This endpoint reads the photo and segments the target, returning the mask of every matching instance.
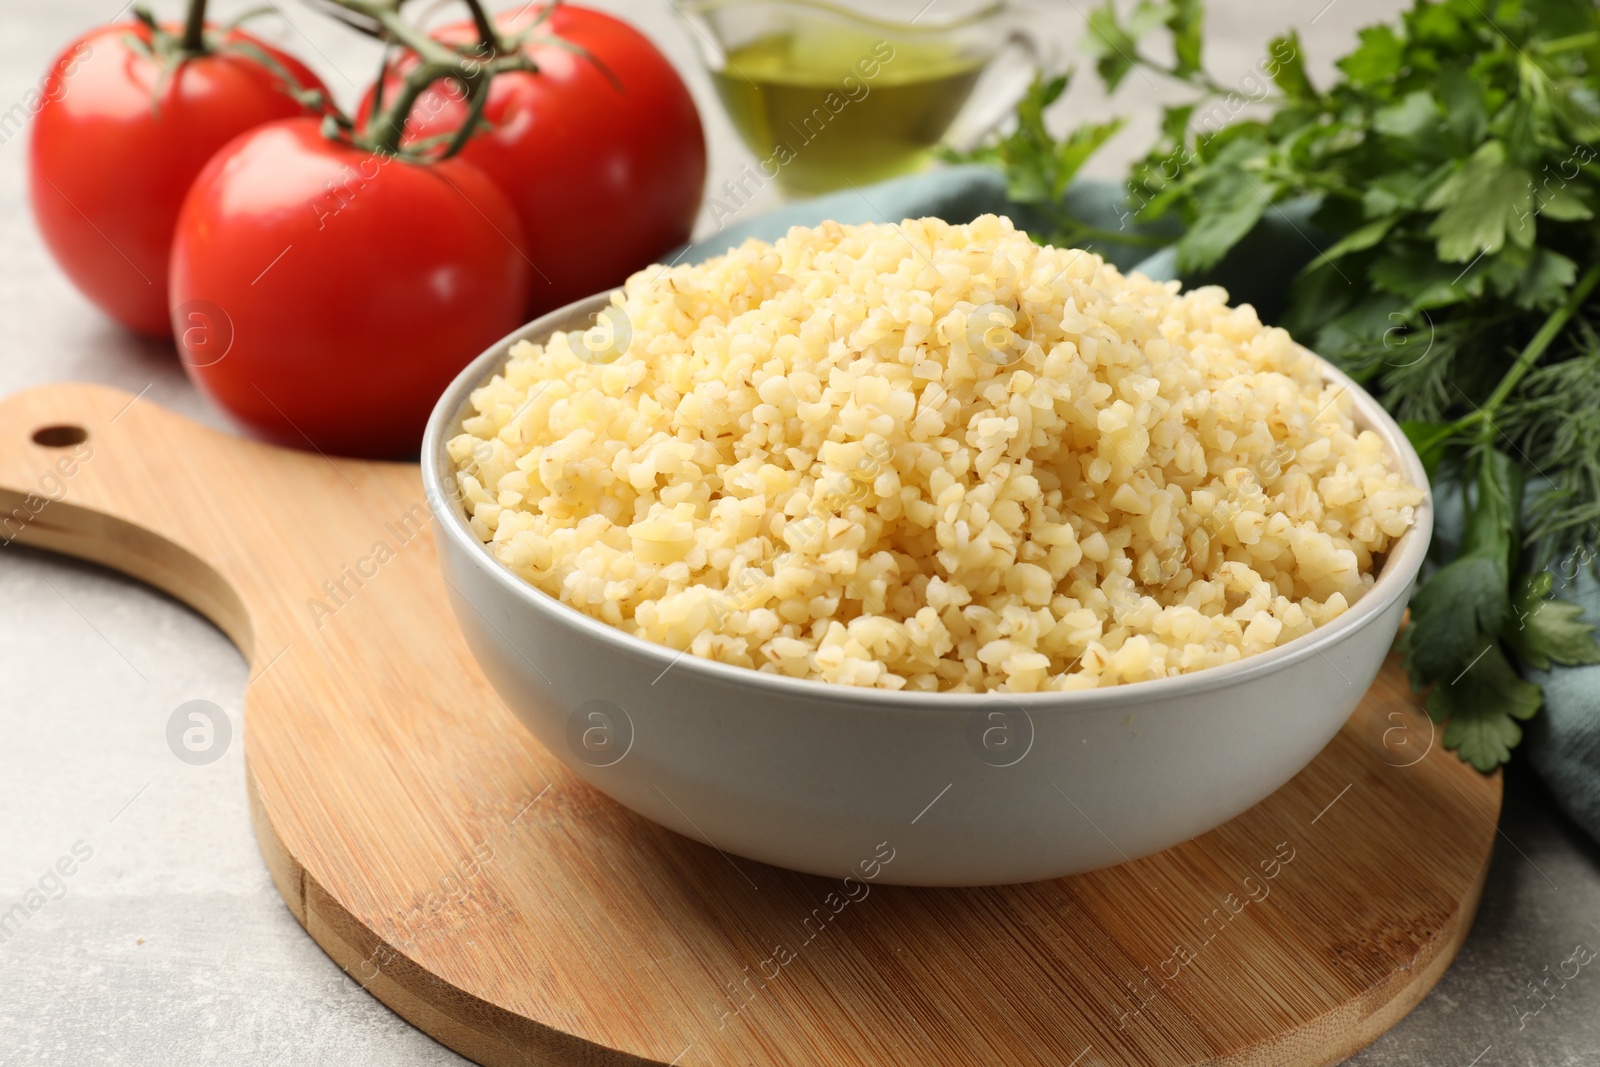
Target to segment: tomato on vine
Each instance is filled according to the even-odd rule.
[[[171,316],[187,374],[240,424],[276,444],[372,458],[414,457],[432,404],[462,366],[521,323],[532,271],[520,222],[510,201],[479,167],[455,154],[464,138],[413,147],[404,145],[407,118],[418,96],[441,78],[451,78],[469,101],[479,102],[501,72],[526,69],[527,60],[513,56],[471,63],[400,20],[392,4],[340,0],[341,5],[379,19],[386,33],[427,51],[429,60],[400,86],[393,104],[357,124],[339,115],[273,121],[236,139],[214,157],[195,181],[180,212],[171,258]]]
[[[481,120],[460,156],[482,168],[512,200],[522,222],[532,262],[538,266],[530,292],[529,317],[621,284],[627,277],[688,240],[701,202],[707,166],[703,130],[693,100],[672,64],[644,35],[623,21],[601,12],[563,3],[546,6],[523,5],[493,20],[452,22],[434,31],[434,39],[465,50],[486,39],[495,54],[520,53],[532,62],[529,70],[497,76],[481,104]],[[449,84],[438,84],[423,96],[411,117],[411,139],[446,136],[470,123],[467,100]],[[390,96],[419,59],[412,51],[390,67],[381,83],[382,95]],[[361,109],[369,110],[380,86],[371,88]]]
[[[184,26],[162,25],[140,8],[134,20],[99,26],[70,43],[53,63],[45,80],[29,148],[30,195],[35,218],[48,249],[78,289],[109,316],[139,332],[162,337],[169,332],[167,305],[168,260],[179,207],[194,178],[216,151],[240,134],[266,122],[319,111],[326,97],[325,85],[299,61],[235,26],[218,28],[205,21],[205,0],[192,0]]]

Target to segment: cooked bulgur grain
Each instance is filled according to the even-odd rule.
[[[577,332],[515,346],[502,373],[471,395],[475,413],[449,446],[472,529],[500,562],[543,591],[626,632],[693,654],[764,671],[862,686],[952,691],[1081,689],[1199,670],[1278,646],[1341,614],[1371,586],[1375,559],[1410,525],[1423,493],[1391,468],[1378,435],[1353,426],[1350,400],[1290,338],[1212,286],[1180,294],[1178,285],[1120,273],[1091,253],[1037,246],[1004,219],[988,215],[962,227],[927,218],[898,224],[796,228],[772,245],[754,240],[703,265],[648,269],[632,276],[609,314],[626,351]]]

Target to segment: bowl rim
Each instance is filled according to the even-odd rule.
[[[642,658],[686,678],[803,699],[817,699],[926,713],[931,708],[965,712],[1002,701],[1032,712],[1069,712],[1157,702],[1164,698],[1198,695],[1273,674],[1326,651],[1376,622],[1395,601],[1408,594],[1426,556],[1433,533],[1433,491],[1420,458],[1396,422],[1360,385],[1317,354],[1301,348],[1315,359],[1326,380],[1343,385],[1353,398],[1356,425],[1377,432],[1401,472],[1425,494],[1416,508],[1413,524],[1393,542],[1371,589],[1336,619],[1280,646],[1227,664],[1161,678],[1075,691],[955,693],[880,689],[769,673],[704,658],[628,634],[551,596],[510,571],[470,530],[456,493],[446,488],[446,477],[453,469],[446,446],[459,432],[472,392],[502,370],[513,344],[588,325],[596,312],[611,303],[614,290],[589,296],[540,316],[496,342],[461,371],[438,400],[428,420],[421,451],[421,469],[427,504],[443,536],[520,605],[613,650]]]

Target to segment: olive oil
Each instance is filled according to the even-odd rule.
[[[963,106],[988,58],[963,53],[949,42],[875,38],[864,33],[831,27],[769,34],[729,50],[723,68],[713,72],[713,81],[732,121],[757,159],[761,172],[788,193],[808,195],[875,181],[914,170],[923,164]]]

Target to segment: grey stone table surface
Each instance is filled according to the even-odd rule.
[[[393,1014],[326,958],[283,907],[257,851],[248,821],[238,731],[246,666],[223,636],[186,607],[117,574],[13,546],[0,547],[0,914],[42,889],[46,903],[11,933],[0,931],[0,1065],[197,1064],[451,1064],[465,1062]],[[1537,784],[1513,772],[1485,903],[1458,963],[1416,1011],[1351,1063],[1403,1067],[1571,1067],[1600,1064],[1600,965],[1532,994],[1582,944],[1600,948],[1600,852],[1553,811]],[[17,109],[53,54],[78,32],[119,15],[120,0],[0,1],[0,395],[56,379],[106,382],[207,423],[225,424],[188,385],[168,347],[119,332],[76,294],[46,255],[25,209],[26,109]],[[1270,6],[1249,0],[1212,0],[1208,22],[1212,74],[1243,86],[1267,36],[1291,25],[1299,27],[1314,71],[1325,73],[1359,27],[1396,9],[1381,0],[1295,0]],[[701,104],[711,142],[712,193],[748,161],[696,65],[694,40],[667,0],[591,3],[625,11],[681,65]],[[377,64],[371,49],[294,0],[264,22],[261,30],[304,56],[347,103]],[[232,716],[234,742],[219,762],[197,767],[176,760],[164,739],[168,718],[179,703],[212,700]],[[1147,130],[1165,88],[1134,77],[1116,104]],[[1069,49],[1089,1],[1049,4],[1040,22]],[[1082,80],[1058,118],[1105,116],[1113,107]],[[741,202],[740,215],[776,203],[771,188]],[[213,6],[226,17],[247,5],[220,1]],[[1118,146],[1124,160],[1137,145],[1137,131]],[[157,0],[164,14],[176,14],[177,0]]]

